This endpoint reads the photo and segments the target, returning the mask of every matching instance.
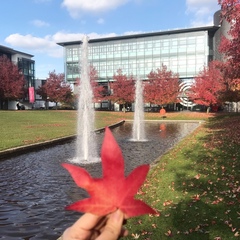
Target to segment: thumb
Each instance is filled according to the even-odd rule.
[[[117,212],[112,213],[112,214],[108,220],[105,226],[103,231],[98,238],[95,239],[98,240],[106,240],[106,239],[110,240],[114,240],[118,239],[121,233],[123,221],[124,219],[124,214],[119,210],[115,211]]]

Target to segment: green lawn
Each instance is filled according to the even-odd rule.
[[[71,135],[75,133],[76,119],[76,112],[44,111],[0,111],[0,129],[1,135],[0,150],[2,150],[14,147],[47,140],[59,137]]]
[[[49,111],[41,110],[39,111],[36,110],[32,111],[0,111],[0,130],[1,136],[0,147],[0,151],[10,148],[29,144],[33,143],[46,141],[50,139],[76,134],[77,111],[59,111],[53,110]],[[95,113],[96,123],[96,128],[104,127],[124,119],[129,120],[133,119],[133,113],[131,112],[124,113],[120,112],[105,112],[99,111]],[[204,113],[196,113],[191,116],[183,112],[173,114],[169,113],[166,119],[205,119],[212,115],[207,115]],[[160,113],[146,113],[146,119],[161,119]]]
[[[192,134],[179,143],[176,147],[159,159],[160,161],[152,169],[143,187],[137,197],[144,200],[160,212],[157,216],[142,216],[128,220],[127,228],[130,230],[130,236],[126,239],[145,239],[162,240],[166,239],[191,240],[228,240],[240,238],[240,150],[240,115],[228,117],[214,118],[210,119],[208,123],[200,127]]]

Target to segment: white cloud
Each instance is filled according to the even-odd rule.
[[[17,33],[9,35],[6,39],[5,37],[5,42],[16,48],[21,49],[27,50],[27,52],[31,52],[31,54],[38,53],[44,53],[49,56],[52,57],[62,57],[62,51],[58,51],[62,48],[56,44],[53,40],[51,36],[46,36],[44,37],[45,38],[35,37],[30,34],[24,35],[22,35],[18,33]]]
[[[118,35],[115,33],[110,33],[104,34],[100,34],[92,32],[93,33],[88,34],[89,38],[91,39],[106,38],[111,37],[115,37]]]
[[[82,40],[82,39],[85,34],[81,33],[73,33],[61,32],[62,31],[58,32],[53,35],[48,35],[44,37],[37,37],[30,35],[32,34],[22,35],[18,33],[12,34],[5,38],[5,42],[15,48],[20,49],[25,49],[19,51],[26,51],[26,52],[34,55],[35,54],[39,53],[44,54],[51,57],[58,58],[62,58],[63,54],[62,47],[57,44],[58,43],[72,41],[77,41]],[[114,33],[102,34],[101,35],[93,32],[88,34],[89,39],[103,38],[108,37],[113,37],[118,36]]]
[[[69,33],[62,31],[60,31],[58,32],[53,35],[52,34],[52,39],[55,43],[64,42],[77,41],[81,40],[84,34],[82,33]]]
[[[5,40],[8,43],[14,46],[19,47],[28,48],[30,49],[46,47],[49,47],[53,44],[49,41],[48,37],[43,38],[37,37],[32,36],[31,34],[24,35],[18,34],[20,33],[16,33],[8,36]]]
[[[207,12],[212,10],[218,6],[218,4],[216,0],[186,0],[187,9],[188,11],[192,11],[195,12],[199,10],[201,12],[203,10],[207,10]],[[203,14],[205,13],[203,12],[202,12]]]
[[[216,11],[220,9],[219,4],[218,6],[217,0],[186,0],[186,5],[187,7],[186,14],[193,14],[194,17],[193,18],[191,22],[191,25],[195,27],[200,26],[213,25],[213,15]]]
[[[126,32],[122,35],[132,35],[145,33],[141,31],[129,31],[127,32]]]
[[[193,19],[191,22],[191,27],[195,28],[196,27],[213,26],[211,25],[213,25],[213,21],[212,18],[209,22],[198,20],[194,21]]]
[[[76,41],[82,40],[85,33],[70,33],[62,31],[58,31],[53,35],[48,35],[44,37],[36,37],[30,34],[22,35],[18,33],[12,34],[5,38],[5,42],[14,48],[15,48],[33,55],[38,55],[40,54],[47,57],[59,58],[63,58],[63,48],[56,43]],[[115,33],[98,34],[98,33],[92,32],[88,34],[89,39],[95,39],[113,37],[120,36]],[[143,33],[139,31],[137,32],[126,32],[121,35],[129,35]]]
[[[82,40],[82,39],[85,34],[83,33],[72,33],[60,32],[56,32],[52,37],[52,38],[56,43],[65,42],[77,41]],[[114,33],[100,34],[94,32],[87,34],[89,38],[90,39],[96,39],[101,38],[114,37],[118,35]]]
[[[41,20],[35,19],[37,20],[34,20],[31,22],[34,26],[39,27],[46,27],[50,26],[50,24]]]
[[[92,13],[102,12],[110,10],[115,9],[120,6],[123,5],[132,0],[86,0],[77,0],[79,1],[73,0],[63,0],[62,5],[64,7],[69,11],[70,15],[74,18],[78,17],[84,13],[85,12],[94,12]]]

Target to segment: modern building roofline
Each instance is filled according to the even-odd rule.
[[[89,42],[90,43],[100,42],[118,40],[136,38],[147,37],[163,35],[168,35],[189,32],[206,31],[215,32],[221,27],[217,26],[204,26],[206,27],[188,28],[182,29],[178,29],[163,31],[154,32],[144,33],[134,34],[128,35],[124,35],[112,37],[99,38],[95,39],[90,39]],[[73,41],[56,43],[59,45],[63,47],[65,46],[72,45],[78,45],[82,43],[82,41],[80,40],[78,41]]]
[[[35,56],[24,52],[18,51],[8,47],[1,45],[0,46],[0,50],[2,50],[6,52],[6,53],[15,54],[21,54],[25,55],[29,57],[33,57]]]

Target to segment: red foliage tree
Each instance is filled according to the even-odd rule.
[[[97,82],[98,76],[97,70],[91,65],[90,68],[90,76],[89,74],[90,79],[90,83],[92,88],[93,94],[93,102],[98,102],[104,99],[104,91],[105,91],[104,87]],[[80,86],[81,79],[76,79],[76,85]],[[77,97],[78,99],[78,96]]]
[[[222,40],[220,44],[220,51],[222,52],[228,57],[236,64],[240,64],[240,0],[218,0],[218,1],[221,6],[221,16],[222,20],[226,20],[229,24],[230,25],[230,29],[227,33],[231,36],[230,37],[222,36]],[[236,70],[238,70],[238,75],[240,72],[240,70],[235,66]]]
[[[222,74],[219,68],[219,65],[217,61],[214,61],[209,64],[209,67],[204,67],[204,68],[195,78],[195,82],[188,93],[188,97],[194,102],[201,105],[209,106],[219,104],[221,101],[221,95],[225,88]]]
[[[14,64],[5,56],[1,56],[0,59],[0,97],[1,101],[16,100],[23,97],[25,92],[24,89],[25,82],[23,74],[19,72],[18,67]]]
[[[59,102],[65,103],[69,103],[72,102],[73,98],[73,96],[71,88],[64,80],[64,75],[63,73],[57,74],[56,75],[55,71],[49,73],[49,77],[46,79],[46,83],[42,86],[37,89],[37,94],[39,94],[45,101],[49,101],[57,103],[56,104],[56,109]]]
[[[152,104],[162,105],[177,102],[177,98],[179,89],[179,78],[178,74],[175,74],[171,71],[167,71],[167,66],[163,65],[162,64],[161,68],[156,69],[156,71],[151,71],[148,75],[148,80],[145,84],[144,91],[144,96],[145,102]]]
[[[240,101],[240,89],[239,91],[240,85],[240,0],[217,0],[221,6],[221,15],[222,21],[228,21],[230,28],[228,32],[229,36],[222,36],[219,48],[220,52],[225,55],[225,60],[222,66],[222,71],[224,76],[226,89],[225,93],[222,98],[228,101]]]
[[[126,104],[128,104],[134,102],[134,80],[132,76],[129,78],[127,78],[127,76],[122,74],[122,70],[118,68],[117,73],[118,74],[114,74],[113,79],[114,80],[110,85],[112,93],[108,98],[110,100],[114,102],[119,104],[123,104],[124,108],[123,106],[124,112],[126,108]]]
[[[92,87],[94,99],[93,100],[94,102],[98,102],[104,99],[104,87],[97,82],[98,76],[97,70],[92,66],[90,66],[90,82]]]
[[[223,77],[223,85],[224,87],[221,93],[221,101],[224,102],[228,101],[231,102],[236,102],[240,101],[240,78],[236,78],[235,72],[234,69],[235,68],[231,61],[228,61],[224,62],[218,63],[219,66]]]

